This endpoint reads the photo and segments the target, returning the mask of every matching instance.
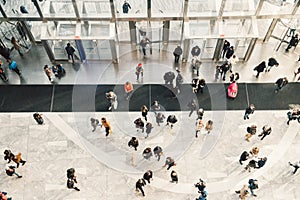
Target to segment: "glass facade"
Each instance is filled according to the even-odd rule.
[[[153,48],[163,48],[166,44],[175,45],[179,44],[189,48],[183,51],[188,52],[194,44],[201,46],[203,53],[203,58],[212,58],[216,53],[216,48],[220,48],[220,41],[225,39],[230,40],[241,54],[246,54],[249,44],[253,44],[253,39],[261,39],[268,40],[275,29],[276,33],[273,38],[280,38],[283,32],[293,27],[298,29],[300,25],[300,12],[299,7],[300,1],[296,0],[174,0],[129,0],[125,6],[125,1],[114,0],[17,0],[15,1],[0,1],[0,7],[1,31],[2,37],[9,37],[9,32],[13,32],[18,21],[25,22],[26,33],[31,32],[31,41],[54,40],[48,43],[55,49],[61,41],[67,41],[82,40],[84,48],[88,49],[88,57],[99,58],[100,53],[96,56],[91,53],[107,48],[116,48],[114,52],[119,52],[120,44],[138,45],[144,33],[153,41]],[[100,57],[111,58],[111,53]]]

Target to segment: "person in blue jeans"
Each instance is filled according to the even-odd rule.
[[[17,173],[16,174],[15,167],[16,166],[9,166],[7,167],[6,167],[5,171],[8,176],[12,176],[15,175],[19,178],[22,178],[22,176]]]
[[[253,195],[255,197],[258,195],[254,194],[254,190],[257,189],[258,189],[258,187],[257,180],[255,179],[249,179],[248,184],[249,182],[248,188],[250,189],[251,195]]]
[[[17,66],[17,63],[14,61],[10,59],[7,60],[7,61],[9,65],[9,69],[15,71],[20,77],[21,75],[21,73]]]

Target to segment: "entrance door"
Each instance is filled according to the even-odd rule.
[[[198,46],[199,46],[201,50],[200,59],[203,60],[212,60],[214,55],[215,50],[217,43],[217,39],[211,38],[204,38],[200,39],[192,39],[190,44],[189,57],[188,61],[190,61],[192,58],[191,51],[193,47]]]

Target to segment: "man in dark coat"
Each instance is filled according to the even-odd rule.
[[[123,6],[122,5],[123,13],[126,14],[127,14],[129,10],[130,8],[131,10],[131,7],[127,0],[125,0]]]
[[[268,65],[265,71],[265,72],[269,72],[272,67],[274,66],[278,67],[279,64],[276,59],[275,59],[271,57],[270,59],[269,57],[268,64]]]
[[[256,78],[258,78],[260,73],[263,72],[266,67],[266,64],[264,60],[263,62],[262,62],[257,66],[254,68],[254,71],[258,71],[257,72]]]
[[[67,47],[66,45],[65,49],[67,53],[69,61],[70,59],[71,57],[72,59],[73,64],[74,62],[74,54],[75,50],[71,45],[70,43],[67,43]]]
[[[223,46],[222,53],[222,57],[223,59],[225,55],[230,46],[230,42],[226,40],[225,39]]]
[[[178,63],[179,59],[182,54],[182,48],[178,45],[175,49],[173,53],[173,54],[175,58],[175,63]]]
[[[286,47],[286,51],[290,51],[289,50],[292,46],[296,47],[299,41],[298,36],[298,35],[297,33],[294,37],[293,35],[289,43],[287,49]]]
[[[285,78],[280,78],[275,82],[276,88],[275,87],[275,92],[276,94],[279,90],[283,89],[281,88],[288,84],[288,82],[287,77],[283,77]]]
[[[192,48],[191,53],[193,57],[195,56],[199,56],[201,52],[201,48],[200,50],[199,46],[196,46]]]
[[[173,81],[175,78],[175,74],[174,73],[170,71],[171,72],[166,72],[164,75],[165,84],[169,84],[173,86]]]
[[[226,52],[226,58],[229,59],[233,56],[234,52],[234,47],[232,46],[228,48]]]

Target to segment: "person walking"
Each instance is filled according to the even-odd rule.
[[[159,146],[157,146],[153,149],[154,155],[157,159],[157,161],[159,161],[161,156],[163,155],[163,151],[161,147]]]
[[[19,167],[20,163],[22,163],[22,167],[26,162],[26,161],[22,159],[21,155],[23,155],[19,152],[13,159],[13,160],[17,165],[17,169]]]
[[[239,162],[242,166],[244,164],[241,162],[248,160],[250,156],[250,154],[246,151],[244,151],[241,155],[239,161]]]
[[[237,82],[238,79],[239,81],[239,76],[240,78],[239,73],[235,72],[237,73],[231,73],[230,77],[228,78],[230,78],[230,82],[233,83],[233,82]]]
[[[200,55],[201,51],[200,47],[197,45],[193,47],[191,51],[192,57],[198,57]]]
[[[101,127],[102,129],[102,125],[105,129],[106,135],[105,134],[106,138],[111,132],[112,134],[112,129],[110,124],[108,120],[106,118],[102,117],[101,120]]]
[[[141,128],[143,134],[144,130],[144,127],[145,125],[141,118],[137,118],[134,122],[134,123],[136,127],[138,132]]]
[[[143,178],[144,180],[148,181],[149,185],[150,184],[150,180],[153,180],[153,172],[150,170],[148,170],[148,171],[144,173]]]
[[[288,80],[287,77],[283,77],[285,78],[280,78],[275,82],[276,88],[275,89],[275,93],[278,93],[279,91],[280,90],[286,85],[288,84]]]
[[[181,87],[183,83],[183,78],[181,74],[179,69],[176,69],[177,73],[176,80],[176,86],[175,87],[176,91],[175,91],[178,95],[181,91]]]
[[[174,125],[177,121],[177,119],[175,115],[169,115],[167,119],[167,124],[165,125],[169,126],[170,123],[171,130],[172,129]]]
[[[71,45],[70,43],[67,43],[67,46],[65,48],[66,51],[68,56],[68,60],[72,59],[72,63],[74,64],[74,54],[75,50]]]
[[[194,98],[187,104],[189,105],[187,105],[190,110],[189,116],[190,118],[192,114],[197,108],[197,104],[195,99]]]
[[[146,184],[146,183],[144,179],[139,179],[136,183],[136,192],[140,192],[139,191],[141,192],[144,197],[145,195],[143,188]]]
[[[232,71],[235,67],[234,67],[237,63],[238,61],[239,63],[239,58],[234,54],[228,61],[231,67],[230,67]]]
[[[258,195],[254,194],[254,190],[257,189],[258,189],[258,187],[257,180],[255,179],[249,179],[248,183],[248,187],[250,191],[252,196],[257,197],[257,196]]]
[[[199,180],[200,181],[193,185],[198,189],[198,193],[200,193],[205,190],[206,186],[206,185],[205,181],[200,178]]]
[[[131,10],[131,7],[128,1],[129,0],[125,0],[122,7],[123,13],[123,14],[127,14],[129,10],[130,8]]]
[[[196,124],[196,131],[195,136],[197,139],[198,136],[199,131],[201,134],[201,131],[204,125],[204,123],[202,119],[199,119],[197,123]]]
[[[300,166],[300,161],[295,162],[293,165],[290,161],[289,164],[290,166],[294,167],[294,171],[291,173],[295,174],[299,168]]]
[[[225,39],[223,46],[221,54],[222,54],[222,58],[224,58],[225,55],[230,46],[230,42],[226,40]]]
[[[260,73],[264,71],[266,67],[266,65],[265,61],[261,62],[260,64],[254,68],[254,71],[258,71],[257,72],[256,78],[258,78]]]
[[[196,120],[204,118],[203,117],[204,113],[204,109],[203,108],[199,108],[197,111],[197,116]]]
[[[9,65],[9,69],[15,72],[21,77],[22,75],[19,69],[18,68],[17,63],[14,61],[10,59],[7,60],[7,61]]]
[[[221,70],[222,68],[221,73],[221,78],[223,74],[223,80],[224,82],[226,78],[226,74],[228,71],[232,71],[230,70],[230,66],[229,62],[225,61],[226,62],[222,65],[221,66]]]
[[[262,141],[268,134],[269,136],[272,131],[271,127],[268,125],[264,125],[266,126],[263,126],[261,134],[258,135],[259,138],[260,136]]]
[[[175,78],[175,76],[174,72],[170,72],[172,71],[168,72],[165,73],[163,79],[164,77],[165,83],[166,84],[170,84],[173,88],[173,82]]]
[[[249,119],[249,115],[254,113],[255,109],[254,104],[250,104],[249,107],[246,108],[244,116],[244,120]]]
[[[109,105],[108,110],[116,110],[118,105],[117,99],[117,95],[112,91],[111,91],[107,93],[106,92],[106,97],[109,102]]]
[[[266,164],[267,158],[268,157],[262,157],[264,158],[260,158],[257,162],[257,168],[261,168]]]
[[[37,112],[33,114],[33,117],[38,124],[40,125],[44,124],[44,119],[42,118],[42,114],[40,114]]]
[[[245,200],[249,193],[248,188],[249,190],[248,185],[244,185],[242,189],[237,191],[235,191],[238,195],[239,193],[239,197],[241,200]]]
[[[252,125],[249,127],[247,127],[247,134],[245,136],[246,141],[250,142],[250,138],[254,135],[255,135],[257,130],[256,131],[257,127],[256,125]]]
[[[182,48],[178,45],[175,49],[173,53],[174,57],[175,57],[175,61],[173,62],[178,63],[179,61],[179,59],[182,54]]]
[[[99,126],[100,123],[98,119],[94,118],[90,118],[91,125],[93,129],[92,131],[93,133],[96,129],[98,125]]]
[[[146,49],[147,45],[151,43],[150,39],[145,36],[143,36],[143,38],[140,42],[140,46],[141,46],[144,57],[145,59],[146,53]],[[151,50],[150,53],[151,55]]]
[[[165,118],[164,114],[163,114],[159,112],[158,114],[157,112],[156,118],[156,122],[159,127],[161,122],[162,123],[163,123]]]
[[[297,75],[300,74],[300,67],[299,67],[295,70],[294,74],[294,78],[296,78]],[[300,75],[297,80],[298,82],[300,79]],[[299,60],[297,61],[300,61],[300,57],[299,55]]]
[[[15,156],[11,151],[11,150],[6,149],[5,151],[4,149],[4,160],[6,161],[7,159],[8,163],[12,162],[10,161],[13,160]]]
[[[145,130],[146,134],[147,134],[145,138],[148,138],[149,136],[149,135],[154,127],[153,128],[152,123],[148,122],[147,121],[146,128],[146,132]]]
[[[141,108],[142,116],[144,117],[145,121],[147,121],[148,107],[147,109],[146,105],[143,105]]]
[[[161,108],[160,107],[159,101],[155,100],[154,102],[153,100],[151,107],[151,111],[153,111],[155,115],[157,115],[157,111],[160,111]]]
[[[268,62],[268,66],[266,68],[265,72],[270,72],[271,68],[274,66],[278,67],[279,65],[279,64],[275,58],[271,57],[272,58],[269,58]]]
[[[234,54],[234,48],[235,47],[231,46],[227,49],[226,54],[225,56],[228,61]]]
[[[2,192],[4,191],[0,192],[0,199],[3,200],[12,200],[12,198],[10,197],[5,196],[7,195],[7,192]]]
[[[18,41],[17,41],[15,37],[12,37],[11,40],[11,42],[13,46],[10,51],[14,51],[12,50],[16,49],[21,57],[23,57],[23,53],[21,51],[21,46]]]
[[[75,175],[75,169],[73,168],[69,168],[67,171],[67,188],[70,189],[75,189],[76,191],[80,191],[80,189],[79,188],[75,186],[75,182],[77,185],[78,181],[77,183],[77,177]]]
[[[128,99],[130,98],[132,93],[133,93],[133,86],[131,82],[127,81],[126,82],[124,85],[124,90],[126,94],[126,100],[130,100]]]
[[[290,48],[294,46],[296,48],[297,45],[299,41],[298,34],[294,35],[296,36],[292,36],[291,40],[290,40],[288,45],[286,49],[284,50],[287,52],[288,52]]]
[[[6,174],[9,176],[11,176],[15,175],[19,178],[22,178],[22,176],[18,174],[15,170],[15,166],[7,166],[5,169]]]
[[[136,137],[132,137],[130,141],[128,142],[128,146],[131,147],[132,147],[136,150],[134,151],[137,151],[137,148],[139,145],[138,139]]]
[[[293,120],[298,120],[298,123],[300,123],[300,109],[296,107],[294,108],[290,111],[287,113],[288,118],[287,125],[289,125],[290,121]]]
[[[145,149],[144,150],[142,154],[145,159],[148,160],[153,156],[152,151],[153,150],[149,147],[148,147]]]
[[[207,132],[208,135],[213,128],[213,121],[212,120],[208,120],[206,124],[205,129]]]
[[[54,81],[54,77],[55,77],[51,68],[47,65],[44,66],[44,71],[46,75],[51,83]]]
[[[136,81],[140,81],[139,80],[140,74],[143,79],[143,69],[144,71],[142,64],[143,63],[138,63],[138,64],[136,68],[136,72],[135,73],[137,77]]]
[[[178,175],[177,174],[173,169],[170,175],[171,177],[171,182],[174,183],[174,181],[177,185],[178,181]]]
[[[172,157],[167,157],[165,163],[165,165],[163,167],[169,166],[167,168],[168,171],[172,166],[176,166],[176,164],[174,160],[175,159],[170,158]]]
[[[222,70],[222,66],[221,65],[217,65],[216,67],[215,74],[215,80],[219,79],[219,75],[221,74],[222,76],[223,71]]]

